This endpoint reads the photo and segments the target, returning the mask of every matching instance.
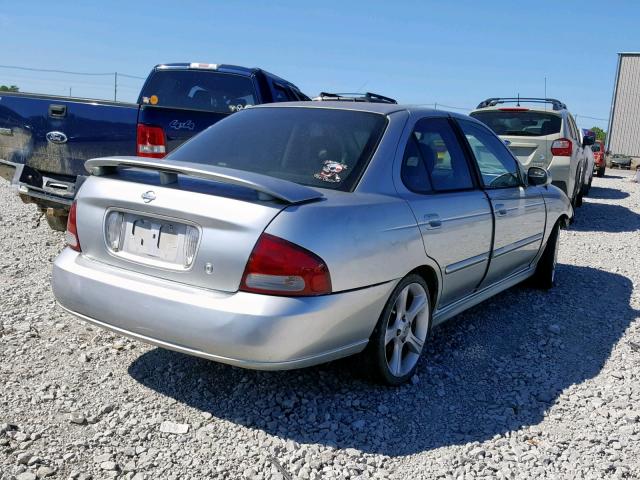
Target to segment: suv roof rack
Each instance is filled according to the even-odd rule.
[[[519,97],[493,97],[485,100],[478,104],[477,109],[485,108],[499,104],[508,103],[517,103],[519,107],[520,102],[533,103],[547,103],[552,104],[554,110],[558,110],[567,109],[566,105],[557,99],[549,98],[523,97],[517,96]]]
[[[332,93],[322,92],[316,97],[312,99],[315,101],[348,101],[359,102],[380,103],[397,104],[396,100],[391,98],[370,92],[362,93]]]

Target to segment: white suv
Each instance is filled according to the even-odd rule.
[[[582,199],[584,174],[586,166],[586,147],[592,143],[593,138],[585,136],[583,140],[574,120],[564,103],[554,99],[532,98],[490,98],[480,103],[470,115],[486,124],[505,142],[514,155],[526,169],[533,166],[545,168],[550,172],[553,184],[565,192],[574,206],[580,206]]]

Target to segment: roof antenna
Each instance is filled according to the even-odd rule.
[[[517,106],[520,107],[520,95],[518,92],[518,99]]]

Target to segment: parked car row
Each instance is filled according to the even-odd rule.
[[[144,85],[137,105],[19,94],[0,98],[0,155],[24,199],[47,211],[51,227],[59,229],[66,218],[66,248],[54,262],[52,284],[56,299],[65,310],[86,321],[148,343],[242,367],[273,370],[304,367],[356,354],[363,373],[395,386],[412,378],[431,329],[468,308],[522,281],[546,290],[554,285],[560,228],[569,223],[590,185],[594,169],[593,135],[579,131],[567,107],[557,99],[489,98],[468,116],[401,104],[383,95],[322,93],[312,101],[293,84],[259,69],[207,64],[168,64],[155,67]]]

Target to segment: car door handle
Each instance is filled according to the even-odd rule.
[[[499,203],[494,205],[496,206],[494,207],[496,214],[500,216],[504,216],[508,213],[507,209],[504,204]]]
[[[439,228],[442,226],[442,222],[440,216],[436,214],[427,214],[425,215],[424,216],[424,220],[428,226],[427,228],[434,229]]]

